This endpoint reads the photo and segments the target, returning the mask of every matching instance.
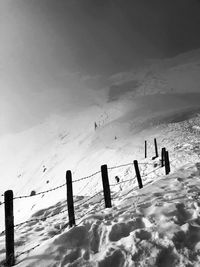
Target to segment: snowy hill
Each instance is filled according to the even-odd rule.
[[[182,54],[174,58],[162,60],[149,61],[144,68],[143,66],[129,72],[121,73],[113,75],[110,79],[111,85],[109,89],[109,99],[112,100],[117,98],[127,92],[131,96],[145,95],[154,94],[179,93],[200,92],[200,50],[195,50],[188,53]]]
[[[41,243],[41,246],[35,248],[29,256],[21,256],[21,262],[16,266],[112,266],[195,266],[199,266],[200,260],[200,220],[199,216],[200,208],[199,195],[200,184],[199,175],[200,173],[199,164],[192,164],[183,167],[168,177],[163,176],[154,182],[147,185],[140,191],[133,187],[131,191],[127,189],[114,196],[118,198],[113,201],[113,209],[104,209],[102,203],[102,194],[82,205],[80,200],[77,209],[77,217],[82,218],[77,221],[77,226],[69,230],[66,227],[66,216],[61,215],[57,216],[57,220],[49,219],[39,224],[30,223],[21,229],[20,237],[21,243],[29,243],[33,246]],[[49,214],[63,210],[66,204],[60,202],[47,210]],[[63,231],[62,227],[67,230]]]
[[[200,51],[194,51],[189,54],[181,55],[173,59],[150,63],[144,68],[128,73],[122,73],[111,77],[112,85],[108,102],[103,105],[89,107],[83,112],[62,115],[54,115],[43,123],[23,132],[1,136],[0,141],[0,167],[1,195],[5,190],[12,189],[15,197],[30,196],[31,191],[40,192],[65,184],[65,170],[72,170],[73,181],[101,170],[99,166],[106,164],[110,167],[131,162],[135,159],[146,164],[140,166],[145,186],[140,191],[137,187],[133,165],[110,170],[109,175],[110,184],[114,184],[116,175],[120,176],[120,181],[131,180],[130,182],[112,188],[113,204],[112,209],[104,209],[101,178],[100,173],[91,178],[75,183],[73,188],[76,204],[77,227],[69,229],[66,202],[66,187],[63,186],[54,191],[29,198],[16,199],[14,203],[15,225],[30,219],[28,223],[16,227],[16,254],[38,245],[35,249],[18,257],[16,266],[26,267],[31,266],[52,267],[61,266],[199,266],[200,235],[199,230],[200,225],[199,216],[200,198],[199,169],[200,143],[199,139],[200,119]],[[164,169],[154,170],[151,158],[154,154],[153,138],[157,138],[159,150],[164,146],[169,150],[172,173],[166,178]],[[0,261],[5,258],[5,243],[3,233],[0,237]],[[144,140],[148,140],[148,160],[144,162]],[[4,222],[4,209],[0,205],[0,220]],[[4,224],[0,224],[0,231],[4,231]],[[50,218],[37,221],[45,216]],[[124,88],[124,94],[118,93]],[[95,131],[95,121],[98,127]],[[152,169],[152,173],[145,177]],[[3,195],[0,201],[4,202]],[[95,195],[91,200],[87,199]]]

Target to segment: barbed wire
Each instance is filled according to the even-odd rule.
[[[31,219],[32,220],[27,220],[21,223],[14,225],[14,228],[16,228],[28,223],[33,222],[45,221],[47,219],[54,217],[54,216],[62,214],[66,212],[67,211],[69,210],[67,209],[64,210],[59,212],[55,214],[53,214],[39,218]],[[0,235],[5,234],[5,230],[1,232]]]
[[[25,221],[21,223],[14,225],[14,227],[19,227],[27,223],[34,222],[43,221],[47,219],[55,216],[66,212],[67,210],[66,208],[65,210],[58,213],[43,217],[39,218],[37,218]],[[54,188],[52,188],[52,189],[37,193],[37,194],[30,196],[22,196],[16,197],[13,199],[19,199],[26,198],[30,197],[47,193],[51,192],[60,188],[66,185],[66,183]],[[111,184],[110,186],[112,187],[121,184],[135,180],[136,176],[133,177],[135,178],[133,178],[119,182],[115,184]],[[83,205],[99,194],[103,192],[102,190],[93,195],[88,199],[81,203],[81,207]],[[101,172],[99,171],[89,175],[91,176],[84,177],[74,181],[75,182],[90,178]],[[133,165],[133,163],[128,163],[126,164],[120,165],[108,168],[109,170],[122,167],[127,166]],[[163,168],[159,166],[158,168],[153,170],[142,177],[145,177],[161,168]],[[1,235],[5,233],[5,230],[0,233],[0,235]],[[74,203],[80,202],[82,200],[79,200]],[[0,204],[1,205],[5,204],[3,203],[5,202],[1,203]],[[145,162],[144,164],[146,164]],[[77,205],[76,206],[77,208]]]
[[[14,228],[16,228],[28,223],[34,222],[45,221],[47,219],[54,217],[54,216],[62,214],[68,211],[68,209],[64,209],[64,210],[59,212],[55,214],[53,214],[46,216],[38,218],[30,219],[32,220],[27,220],[21,223],[14,225]],[[81,206],[83,205],[93,198],[99,194],[103,192],[102,190],[100,191],[88,199],[86,200],[82,203],[81,202]],[[5,230],[1,232],[0,235],[5,234]]]
[[[159,167],[151,171],[142,177],[146,177],[150,174],[155,172],[160,169],[162,169],[162,167],[160,165]]]
[[[82,186],[81,187],[81,188],[76,195],[80,195],[85,189],[86,187],[87,189],[87,187],[91,182],[89,179],[86,184]],[[98,184],[100,180],[98,180],[96,184],[97,185]]]
[[[120,197],[120,198],[124,197],[124,196],[129,194],[130,192],[135,190],[135,188],[133,188],[129,191],[127,191],[129,192],[125,194],[120,196],[114,197],[112,197],[112,200],[114,200]],[[143,179],[143,177],[147,177],[149,174],[153,173],[162,168],[160,165],[158,168],[151,171],[142,177]],[[124,183],[130,181],[135,180],[136,176],[134,178],[123,181],[116,184],[110,185],[111,186],[115,186],[121,183]]]
[[[37,245],[27,250],[17,254],[16,257],[17,258],[22,255],[28,253],[36,248],[40,246],[40,244],[37,244]],[[93,209],[87,211],[84,215],[84,217],[83,216],[76,218],[76,220],[82,219],[76,226],[80,225],[83,221],[85,216],[94,211],[95,207],[91,208]],[[101,190],[81,204],[82,205],[83,205],[90,200],[99,194],[103,192],[102,190]],[[112,200],[120,197],[121,198],[128,194],[132,191],[134,191],[134,189],[131,189],[125,194],[121,196],[114,197],[114,199],[112,196]],[[140,198],[141,197],[137,195],[135,196],[131,196],[131,198],[133,197],[137,198],[137,200],[135,204],[133,205],[137,206]],[[153,170],[146,175],[146,176],[162,168],[163,167],[158,167],[158,168]],[[119,182],[121,183],[133,180],[136,176],[133,178],[125,181]],[[62,211],[62,212],[56,214],[52,216],[47,216],[46,218],[55,216],[56,215],[64,212],[66,211]],[[104,208],[101,208],[95,212],[99,212],[103,210],[104,210]],[[103,199],[103,197],[100,202],[101,203]],[[118,182],[116,185],[119,184]],[[38,219],[36,220],[41,220],[39,219]],[[0,236],[2,234],[1,232]],[[110,186],[112,186],[111,184]],[[30,223],[30,220],[29,221]]]
[[[96,196],[103,192],[102,190],[98,192],[91,197],[86,200],[85,201],[81,203],[81,206],[88,202],[89,201]],[[78,205],[75,206],[75,207],[76,208]]]
[[[47,219],[54,217],[54,216],[62,214],[68,211],[68,209],[64,209],[64,210],[59,212],[55,214],[53,214],[46,216],[38,218],[30,219],[32,220],[27,220],[21,223],[14,225],[14,228],[16,228],[28,223],[34,222],[45,221]],[[102,190],[100,191],[88,199],[86,200],[82,203],[81,202],[81,206],[83,205],[93,198],[99,194],[103,192]],[[5,234],[5,230],[1,232],[0,235]]]
[[[87,179],[91,178],[96,175],[102,172],[100,171],[98,171],[88,176],[80,178],[76,180],[72,181],[72,183],[74,183]]]
[[[136,176],[134,176],[134,177],[130,179],[124,180],[115,184],[110,184],[111,187],[117,186],[117,185],[125,183],[131,181],[135,180]]]
[[[76,220],[80,220],[82,217],[82,220],[78,223],[75,225],[77,226],[81,224],[84,219],[84,217],[93,211],[94,211],[95,207],[94,207],[90,210],[88,210],[85,214],[84,212],[84,216],[81,216],[76,219]],[[101,209],[100,209],[95,212],[98,212],[104,209],[105,208]],[[101,203],[104,198],[102,198],[99,204],[101,204]]]
[[[61,185],[51,189],[44,191],[31,195],[18,196],[13,198],[13,200],[19,199],[28,198],[36,196],[43,194],[44,194],[54,191],[63,187],[67,184],[65,183]]]
[[[150,165],[151,166],[156,164],[154,163],[142,162],[138,162],[139,165]]]
[[[130,166],[134,165],[134,162],[130,162],[132,163],[128,163],[124,164],[111,167],[106,168],[109,170],[117,169],[118,168]],[[156,163],[142,162],[138,162],[138,165],[147,165],[154,166],[155,164]]]
[[[68,209],[68,208],[59,212],[51,214],[52,215],[45,216],[38,218],[34,218],[15,225],[14,224],[14,228],[16,228],[28,223],[34,222],[45,221],[45,220],[64,213],[69,210]],[[14,200],[28,198],[48,193],[54,191],[63,187],[67,185],[65,183],[61,185],[45,191],[39,192],[33,195],[29,195],[19,196],[13,198]],[[75,219],[78,221],[79,219],[80,221],[76,226],[80,225],[86,218],[84,217],[87,215],[91,213],[95,210],[95,212],[98,212],[105,209],[103,208],[102,207],[102,201],[105,199],[103,198],[99,201],[100,207],[101,208],[96,210],[96,205],[91,209],[90,209],[81,216]],[[74,202],[74,205],[76,202],[75,209],[76,207],[77,209],[79,201],[81,207],[91,200],[92,199],[102,193],[103,193],[103,189],[90,197],[84,200],[85,199],[80,199]],[[111,197],[112,200],[118,199],[121,199],[128,195],[133,191],[135,190],[135,187],[134,187],[126,193],[120,196],[118,191],[114,196]],[[112,170],[117,169],[122,167],[133,166],[135,162],[130,162],[132,163],[128,163],[110,167],[108,167],[108,170]],[[102,171],[98,171],[88,176],[83,177],[73,181],[71,182],[74,183],[91,178],[100,173]],[[41,245],[39,244],[38,244],[33,247],[25,251],[24,251],[17,253],[16,258],[20,257],[21,255],[26,254],[38,247]],[[136,176],[134,176],[134,177],[130,179],[124,180],[115,184],[110,184],[110,187],[112,187],[125,183],[135,180]],[[143,176],[142,178],[146,177],[152,173],[153,173],[162,168],[162,166],[157,167],[159,168],[154,169],[148,173]],[[155,166],[155,163],[143,162],[138,162],[139,165],[143,165],[148,166],[148,165]],[[0,236],[5,234],[5,230],[0,233]],[[127,198],[134,197],[139,198],[138,194],[137,196],[130,196]],[[6,203],[4,202],[0,202],[0,206]],[[145,172],[148,168],[146,167],[144,171],[145,174]],[[69,222],[67,222],[66,225],[69,225]],[[137,205],[139,200],[138,200],[136,204],[134,205]]]
[[[67,183],[65,183],[61,185],[48,190],[39,192],[32,195],[30,195],[18,196],[13,198],[14,200],[19,199],[29,198],[40,195],[48,193],[59,189],[67,185],[65,184]],[[85,180],[91,178],[100,173],[102,172],[100,171],[98,171],[88,176],[83,177],[76,180],[72,181],[72,183],[81,182],[79,181]],[[108,167],[108,170],[111,170],[123,167],[125,167],[133,165],[133,162],[129,163],[128,163],[115,166],[112,167]],[[137,164],[148,165],[153,165],[156,163],[148,163],[144,162],[140,162]],[[0,206],[4,204],[4,202],[2,202],[1,204],[0,202]],[[3,197],[3,194],[2,195]]]
[[[106,168],[109,170],[111,170],[119,168],[133,165],[133,161],[132,163],[128,163],[124,164],[111,167]]]
[[[41,246],[39,245],[41,244],[37,244],[37,245],[25,251],[17,253],[15,257],[16,258],[20,257],[22,255],[28,253],[33,250],[37,247]]]
[[[40,195],[48,193],[54,191],[63,187],[66,186],[66,183],[65,183],[61,185],[51,189],[45,191],[39,192],[35,194],[31,195],[18,196],[13,198],[13,200],[20,199],[29,198]],[[72,181],[72,183],[78,182],[82,180],[90,178],[96,175],[102,171],[97,171],[99,172],[96,172],[88,176]],[[0,202],[0,207],[3,203],[4,205],[4,202],[1,204]]]
[[[135,188],[133,188],[126,193],[120,196],[118,194],[116,198],[116,196],[111,198],[113,199],[111,200],[114,200],[120,198],[121,198],[127,195],[131,192],[135,190]],[[119,192],[118,191],[118,193],[119,193]]]
[[[82,185],[80,189],[77,193],[77,195],[79,195],[86,189],[84,188],[88,188],[87,187],[91,182],[89,179],[86,184]]]

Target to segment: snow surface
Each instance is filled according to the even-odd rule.
[[[69,228],[68,221],[65,186],[45,194],[14,200],[14,213],[15,225],[19,224],[15,229],[16,266],[22,267],[101,266],[140,267],[156,266],[160,267],[181,266],[200,266],[200,143],[199,139],[200,119],[200,97],[199,62],[198,51],[172,59],[154,63],[137,73],[143,81],[138,88],[138,92],[145,91],[144,95],[129,91],[126,96],[121,96],[118,100],[109,102],[102,106],[92,106],[80,113],[53,116],[43,123],[23,132],[0,137],[0,167],[1,195],[7,190],[12,189],[15,197],[29,196],[33,190],[37,193],[65,184],[65,170],[72,170],[73,181],[96,172],[96,175],[73,184],[75,207],[76,227]],[[112,196],[112,208],[105,210],[104,205],[100,168],[104,164],[108,164]],[[157,138],[159,150],[165,146],[169,151],[171,166],[171,174],[166,177],[164,168],[160,168],[159,159],[152,161],[154,155],[153,138]],[[132,161],[138,159],[144,186],[142,190],[138,188]],[[118,84],[129,81],[136,73],[122,74],[111,78]],[[3,233],[0,233],[0,260],[2,267],[5,257],[5,238]],[[148,140],[148,159],[144,160],[144,140]],[[172,80],[179,83],[172,94],[169,84]],[[4,222],[4,204],[0,208],[0,221]],[[167,82],[164,86],[160,86],[160,72]],[[116,174],[120,179],[120,183],[114,186]],[[181,79],[187,73],[187,84]],[[127,163],[131,164],[117,168],[110,168]],[[0,232],[4,230],[4,223],[0,223]],[[94,122],[97,122],[98,128],[94,131]],[[3,195],[0,202],[4,201]],[[19,225],[27,220],[25,224]]]
[[[67,226],[67,219],[66,215],[60,215],[56,217],[56,221],[52,218],[39,223],[30,223],[18,229],[20,233],[16,241],[19,246],[28,245],[33,246],[37,243],[42,244],[29,254],[20,257],[20,263],[16,266],[135,266],[199,266],[200,260],[200,181],[199,177],[200,173],[200,164],[191,164],[182,167],[171,175],[167,177],[163,176],[154,180],[140,190],[133,187],[130,193],[130,187],[114,195],[113,206],[111,209],[104,209],[102,193],[82,206],[81,201],[86,200],[79,198],[79,204],[76,209],[76,216],[82,218],[77,221],[77,226],[70,229]],[[48,214],[61,211],[66,206],[66,202],[60,202],[48,209]],[[45,210],[39,214],[43,213],[47,214]]]

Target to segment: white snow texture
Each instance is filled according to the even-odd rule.
[[[199,137],[200,125],[200,50],[171,59],[152,63],[142,69],[128,73],[122,73],[111,77],[112,84],[110,99],[104,106],[90,106],[84,112],[62,116],[53,116],[43,123],[23,132],[1,136],[0,141],[0,177],[1,181],[0,230],[0,266],[4,266],[5,260],[4,207],[4,192],[10,188],[14,193],[15,253],[17,267],[78,267],[82,266],[93,267],[200,267],[200,141]],[[76,226],[69,228],[66,194],[65,176],[67,169],[72,171]],[[100,166],[107,163],[112,201],[112,208],[105,208]],[[165,147],[169,152],[171,171],[169,175],[165,175],[165,168],[161,168],[159,158],[151,160],[155,156],[153,138],[157,139],[160,157],[161,148]],[[123,90],[123,84],[129,84],[137,79],[137,87],[113,98],[113,90]],[[144,188],[139,189],[132,160],[138,160]],[[148,142],[148,158],[144,160],[144,140]],[[47,193],[36,194],[59,186],[61,187]],[[20,196],[30,196],[31,192],[34,196],[19,199]],[[116,182],[115,176],[119,177],[119,183]],[[96,121],[97,129],[93,128]],[[84,177],[88,178],[75,182]]]

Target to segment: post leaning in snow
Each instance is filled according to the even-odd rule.
[[[108,175],[107,165],[102,165],[101,167],[102,181],[104,193],[105,208],[109,208],[112,207],[111,202],[111,198],[110,189]]]
[[[134,164],[136,176],[137,177],[138,185],[140,189],[143,188],[142,180],[141,177],[138,165],[138,161],[136,160],[134,160]]]
[[[170,172],[170,166],[169,155],[168,151],[165,151],[165,171],[167,176]]]
[[[145,158],[147,158],[147,141],[145,139]]]
[[[8,190],[4,193],[5,209],[5,233],[6,251],[6,266],[12,266],[15,264],[14,245],[14,224],[13,205],[13,192],[12,190]]]
[[[164,167],[165,163],[165,155],[166,149],[164,148],[162,148],[161,153],[161,167]]]
[[[68,212],[69,222],[69,226],[71,227],[76,224],[75,223],[74,206],[73,197],[72,178],[72,175],[70,170],[69,169],[66,173],[66,177],[67,191],[67,200]]]
[[[158,151],[157,142],[156,138],[154,138],[154,142],[155,150],[155,158],[158,158]]]

